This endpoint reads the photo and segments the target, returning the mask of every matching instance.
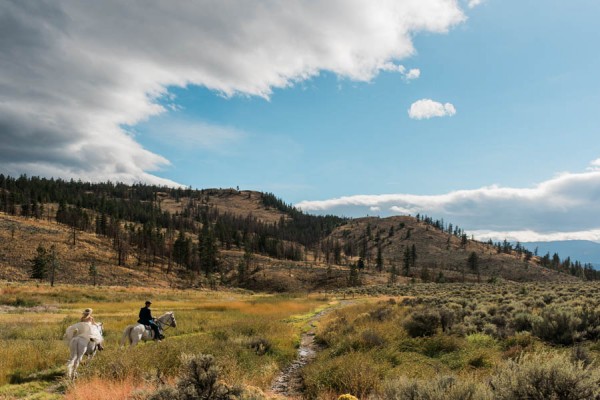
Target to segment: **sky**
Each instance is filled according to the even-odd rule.
[[[352,217],[426,214],[456,224],[480,239],[534,241],[574,239],[600,240],[600,56],[595,44],[600,42],[600,2],[592,0],[436,0],[226,1],[166,2],[162,1],[90,2],[64,0],[28,2],[7,0],[0,3],[0,172],[5,174],[148,183],[173,186],[239,188],[270,192],[310,213],[343,215]]]

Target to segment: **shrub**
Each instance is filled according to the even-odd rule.
[[[389,307],[380,307],[370,312],[369,311],[369,316],[373,319],[381,322],[391,318],[393,316],[392,309]]]
[[[511,322],[511,326],[515,332],[531,331],[534,319],[532,315],[529,313],[520,312],[515,315]]]
[[[426,381],[403,378],[387,381],[383,384],[383,394],[382,398],[388,400],[481,400],[489,398],[486,387],[478,383],[461,381],[451,376],[443,376],[432,380]]]
[[[541,339],[556,344],[561,344],[566,345],[574,343],[580,336],[577,332],[577,328],[582,321],[572,313],[565,310],[549,309],[545,309],[541,315],[541,317],[533,322],[532,333]]]
[[[449,331],[452,327],[454,323],[455,319],[455,312],[448,308],[442,308],[439,313],[440,317],[440,321],[443,333]]]
[[[435,311],[428,311],[415,311],[404,323],[404,327],[411,337],[425,337],[434,335],[441,324],[440,314]]]
[[[496,340],[489,335],[482,333],[475,333],[467,336],[466,338],[467,342],[481,348],[490,348],[496,346]]]
[[[365,398],[379,388],[383,373],[384,366],[375,361],[367,354],[356,352],[351,352],[332,359],[326,359],[322,358],[318,362],[312,363],[305,367],[302,373],[305,386],[305,396],[308,398],[318,398],[320,393],[326,392],[345,393],[349,393],[359,398]]]
[[[574,363],[570,362],[567,355],[539,353],[534,355],[530,354],[524,356],[518,361],[508,361],[504,367],[490,380],[490,386],[494,395],[494,399],[502,400],[523,399],[539,400],[550,399],[556,399],[591,400],[600,397],[600,371],[586,366],[581,362]]]
[[[571,361],[574,363],[581,362],[586,367],[592,365],[593,359],[588,349],[579,345],[574,347],[571,351]]]
[[[214,358],[210,355],[199,354],[194,356],[186,355],[182,355],[182,369],[176,387],[165,386],[159,389],[149,397],[149,400],[230,400],[242,397],[243,390],[239,388],[232,388],[218,381],[218,370],[214,363]]]
[[[266,339],[261,337],[257,338],[255,338],[249,341],[248,346],[251,349],[258,355],[261,356],[271,351],[271,347],[272,347],[271,343]]]
[[[372,330],[367,330],[363,332],[362,331],[360,343],[364,348],[368,348],[381,347],[385,345],[386,341],[380,334]]]
[[[425,340],[424,339],[423,348],[423,354],[427,356],[432,358],[437,357],[443,354],[450,353],[456,351],[460,348],[460,344],[456,338],[450,336],[442,335],[438,335]]]
[[[595,340],[600,338],[600,310],[592,309],[588,307],[584,307],[580,314],[581,323],[578,329],[583,332],[586,338],[590,340]]]

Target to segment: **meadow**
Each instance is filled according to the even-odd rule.
[[[47,399],[177,399],[179,388],[193,365],[209,363],[214,385],[234,395],[208,398],[264,399],[277,397],[270,390],[274,378],[295,358],[302,333],[321,310],[330,309],[318,319],[315,340],[320,347],[315,360],[302,369],[305,399],[335,399],[347,393],[362,399],[470,399],[474,400],[523,398],[540,399],[600,399],[600,284],[582,283],[409,284],[358,287],[321,295],[291,294],[254,294],[244,291],[206,291],[105,287],[4,284],[0,292],[0,398]],[[95,318],[105,324],[106,350],[79,369],[79,378],[72,384],[64,378],[67,349],[61,338],[67,326],[76,322],[83,308],[93,307]],[[125,326],[136,321],[138,310],[149,297],[153,302],[153,315],[174,310],[179,326],[166,332],[167,339],[160,343],[148,343],[122,350],[117,345]]]
[[[600,399],[600,284],[579,282],[558,284],[531,283],[527,284],[413,284],[356,288],[342,292],[347,296],[369,296],[380,299],[376,302],[358,303],[332,312],[323,318],[317,332],[317,339],[323,347],[316,361],[303,370],[307,398],[334,399],[342,393],[350,393],[360,398],[381,399],[539,399]]]
[[[104,399],[145,398],[157,385],[172,383],[176,378],[184,355],[213,354],[219,371],[219,379],[231,385],[259,388],[258,393],[268,390],[273,379],[280,369],[295,358],[300,336],[306,321],[319,310],[332,306],[328,298],[302,295],[254,295],[240,291],[183,291],[156,289],[76,286],[46,286],[7,284],[0,291],[0,398],[59,399]],[[79,368],[79,377],[74,385],[62,378],[69,352],[62,339],[66,327],[76,322],[82,310],[88,307],[93,307],[96,320],[104,323],[106,350],[98,354],[94,360]],[[153,315],[157,316],[167,311],[174,311],[179,326],[166,330],[167,339],[160,343],[148,343],[132,348],[119,349],[118,342],[126,325],[136,322],[139,309],[149,297],[153,302]]]

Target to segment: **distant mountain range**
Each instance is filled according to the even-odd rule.
[[[582,263],[591,263],[596,269],[600,269],[600,243],[584,240],[565,240],[563,241],[535,242],[530,242],[522,243],[522,245],[531,251],[535,251],[536,246],[538,249],[538,255],[542,256],[548,252],[551,254],[558,253],[562,260],[563,258],[569,257],[574,261],[576,260]]]

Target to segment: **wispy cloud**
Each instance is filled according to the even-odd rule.
[[[322,2],[295,0],[287,2],[268,0],[260,4],[244,1],[167,2],[154,0],[143,2],[58,0],[50,2],[7,1],[0,2],[0,35],[0,169],[11,174],[28,173],[57,176],[175,184],[147,173],[169,164],[164,157],[146,150],[123,129],[178,107],[173,103],[160,105],[170,87],[202,86],[228,96],[239,94],[269,98],[274,89],[289,87],[325,71],[356,81],[369,81],[388,64],[414,54],[412,37],[420,32],[444,33],[466,19],[457,2],[452,0],[377,2],[366,0],[337,0]],[[194,137],[195,144],[208,145],[229,134],[221,132],[214,136]],[[414,70],[406,72],[406,79],[413,79],[419,74]]]
[[[420,70],[416,68],[411,69],[407,70],[405,66],[397,64],[390,62],[385,62],[379,69],[382,71],[392,72],[396,72],[400,74],[404,79],[408,81],[416,79],[420,77]]]
[[[422,99],[413,103],[408,111],[409,116],[410,118],[419,120],[422,119],[428,119],[434,117],[439,117],[452,116],[456,114],[456,110],[453,104],[449,103],[442,103],[434,101],[430,99]]]
[[[157,140],[168,144],[177,146],[183,149],[190,150],[206,149],[209,150],[222,150],[239,142],[248,137],[247,133],[234,127],[213,124],[203,121],[185,119],[169,118],[164,120],[155,122],[149,125],[146,132]]]
[[[458,224],[469,231],[480,235],[511,236],[522,241],[540,237],[567,238],[577,237],[600,241],[598,234],[600,230],[600,170],[590,170],[580,173],[566,173],[562,174],[529,188],[513,188],[492,186],[471,190],[461,190],[438,195],[389,194],[381,195],[357,195],[318,201],[302,201],[297,206],[306,211],[325,213],[333,213],[350,216],[359,216],[368,214],[372,207],[379,207],[381,216],[401,214],[426,214]]]
[[[482,0],[469,0],[468,3],[468,7],[471,8],[477,7],[479,5],[484,1]]]

